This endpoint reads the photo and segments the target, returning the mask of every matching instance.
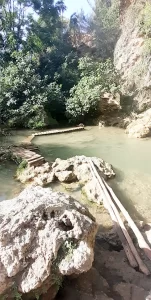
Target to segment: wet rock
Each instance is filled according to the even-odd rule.
[[[76,156],[66,160],[56,159],[56,161],[51,166],[47,163],[40,165],[42,166],[36,167],[32,166],[27,168],[18,174],[17,173],[17,177],[22,183],[31,182],[43,186],[57,179],[61,182],[70,182],[79,181],[83,183],[85,183],[92,179],[92,176],[91,171],[89,165],[89,161],[88,163],[89,158],[85,156]],[[103,160],[99,158],[94,157],[92,158],[94,162],[98,167],[101,172],[102,175],[106,178],[111,178],[115,176],[115,174],[113,170],[111,165],[107,163]]]
[[[100,193],[100,188],[93,179],[89,163],[89,157],[83,156],[77,156],[64,160],[58,159],[50,166],[47,162],[39,167],[28,167],[20,173],[18,174],[17,178],[23,183],[31,183],[35,185],[45,186],[54,181],[57,180],[62,183],[71,183],[75,184],[76,183],[81,186],[85,186],[84,191],[90,201],[93,201],[99,204],[102,202],[102,197]],[[101,159],[96,157],[92,157],[93,162],[98,169],[98,171],[105,179],[112,178],[115,176],[114,170],[110,164]]]
[[[78,161],[75,161],[74,168],[74,172],[77,177],[77,179],[83,183],[87,182],[88,181],[92,178],[92,176],[88,163],[84,161],[83,163],[81,160],[81,163],[78,159]]]
[[[17,173],[17,179],[23,183],[29,183],[31,182],[36,185],[36,184],[42,186],[46,185],[54,181],[55,179],[55,175],[49,164],[50,163],[45,163],[38,167],[30,166],[29,166],[23,170],[21,172]]]
[[[0,238],[0,295],[4,294],[9,289],[10,295],[14,287],[20,293],[26,293],[30,295],[31,292],[41,295],[48,290],[50,291],[49,299],[53,299],[57,292],[64,275],[80,274],[87,271],[91,268],[94,254],[93,253],[94,240],[97,228],[94,218],[90,215],[89,211],[78,202],[72,198],[62,193],[53,192],[52,190],[33,186],[27,188],[17,197],[9,201],[4,201],[0,203],[0,229],[1,233]]]
[[[147,240],[150,245],[151,245],[151,223],[145,223],[143,220],[140,225],[139,223],[139,225],[144,235],[146,240]]]
[[[53,165],[52,166],[53,169],[56,176],[57,178],[59,173],[59,172],[68,171],[72,171],[78,181],[85,183],[92,179],[92,176],[91,171],[89,165],[89,157],[83,156],[76,156],[65,160],[57,159]],[[111,178],[115,176],[115,174],[113,170],[111,165],[107,163],[103,160],[99,158],[95,157],[90,158],[93,160],[96,166],[98,166],[98,167],[102,174],[105,178]]]
[[[106,162],[102,159],[95,157],[93,157],[91,158],[94,163],[98,168],[98,169],[101,174],[99,175],[101,175],[107,179],[109,178],[113,178],[115,175],[114,171],[111,164],[110,164]]]
[[[72,182],[76,180],[77,179],[75,175],[72,171],[63,171],[59,172],[55,172],[55,176],[57,177],[60,182]]]
[[[79,182],[74,182],[72,183],[67,183],[69,184],[64,183],[63,185],[66,190],[73,191],[77,191],[81,189],[81,186]]]
[[[73,160],[72,158],[65,160],[63,160],[59,158],[58,157],[52,165],[52,169],[53,167],[54,172],[69,171],[72,171],[73,169],[74,158]]]
[[[101,195],[99,186],[93,178],[92,180],[88,181],[83,188],[83,192],[87,195],[88,200],[94,202],[98,204],[101,204],[103,201],[102,195]]]

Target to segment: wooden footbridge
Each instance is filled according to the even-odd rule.
[[[24,143],[31,143],[31,142],[35,137],[47,135],[53,135],[58,134],[69,133],[77,131],[81,131],[84,130],[84,126],[77,126],[79,127],[65,128],[67,129],[53,130],[45,131],[33,133],[32,135],[26,138],[23,142]]]
[[[28,164],[28,166],[38,166],[42,165],[45,161],[44,157],[31,150],[26,149],[23,147],[13,147],[12,149],[12,153],[14,160],[17,159],[15,160],[21,159],[19,160],[26,161]]]

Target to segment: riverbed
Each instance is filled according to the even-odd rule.
[[[109,128],[88,127],[83,131],[57,135],[43,136],[35,138],[34,142],[39,148],[42,155],[49,161],[54,161],[54,159],[58,157],[65,159],[77,155],[96,156],[102,158],[113,165],[114,168],[117,175],[114,180],[111,180],[110,183],[116,193],[124,205],[132,215],[135,220],[144,220],[150,222],[151,220],[151,161],[150,157],[151,147],[151,139],[129,139],[122,129],[114,128],[109,127]],[[22,186],[13,179],[15,166],[6,164],[0,165],[0,200],[8,199],[21,190]],[[11,133],[14,135],[5,138],[1,138],[0,142],[8,144],[10,143],[20,143],[31,132],[27,131],[19,131]],[[74,195],[78,200],[80,196],[80,192],[75,192]]]

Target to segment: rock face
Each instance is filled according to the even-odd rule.
[[[151,53],[148,47],[148,39],[146,35],[143,30],[143,21],[142,17],[144,13],[144,8],[151,1],[133,0],[120,0],[121,6],[122,23],[121,28],[121,35],[117,43],[115,50],[114,56],[115,68],[119,71],[122,81],[122,92],[127,95],[131,95],[133,100],[133,109],[138,112],[141,112],[151,107]],[[146,15],[146,19],[150,20],[150,15]],[[146,9],[145,13],[147,13]]]
[[[151,136],[151,109],[148,109],[147,111],[143,113],[138,115],[136,120],[132,121],[128,126],[126,130],[126,133],[130,136],[128,137],[143,138]]]
[[[119,112],[121,108],[120,101],[120,95],[118,93],[114,95],[113,95],[109,93],[105,93],[101,98],[101,100],[99,106],[99,112],[100,110],[101,114],[106,115],[108,115],[106,116],[111,115],[115,113],[115,112]]]
[[[16,198],[9,201],[4,201],[0,203],[0,229],[1,233],[0,238],[0,295],[8,293],[10,295],[15,290],[20,293],[27,293],[28,294],[32,292],[32,296],[40,295],[49,290],[49,299],[53,299],[57,292],[64,275],[79,274],[89,270],[91,268],[94,254],[93,253],[94,240],[97,229],[97,225],[87,209],[74,199],[61,193],[52,192],[50,189],[45,189],[38,187],[30,187],[26,189]]]

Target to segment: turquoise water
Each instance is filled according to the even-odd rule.
[[[58,157],[65,159],[72,156],[78,155],[95,156],[100,157],[112,164],[117,175],[115,180],[109,181],[114,190],[126,207],[131,213],[135,219],[144,219],[151,220],[151,139],[129,139],[122,129],[114,128],[104,128],[100,129],[97,127],[92,127],[80,132],[75,132],[68,134],[64,134],[52,136],[45,136],[37,137],[33,142],[40,147],[41,153],[45,156],[47,160],[52,161]]]
[[[100,129],[97,127],[92,127],[80,132],[72,132],[74,133],[38,137],[34,139],[34,143],[39,146],[41,152],[48,161],[54,161],[54,159],[58,157],[65,159],[72,156],[79,155],[95,156],[100,157],[112,164],[117,175],[115,179],[109,182],[118,196],[128,210],[135,219],[145,219],[151,222],[151,139],[129,139],[122,129],[114,128],[104,128]],[[21,188],[19,184],[15,182],[13,178],[14,172],[14,166],[9,166],[9,167],[1,165],[0,170],[0,199],[5,197],[7,198],[11,197],[13,193]],[[11,142],[20,143],[30,132],[25,131],[15,132],[15,136],[7,137],[7,143]]]

